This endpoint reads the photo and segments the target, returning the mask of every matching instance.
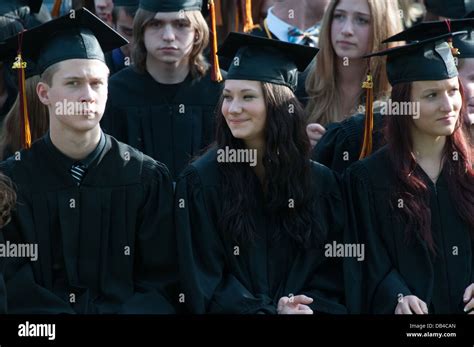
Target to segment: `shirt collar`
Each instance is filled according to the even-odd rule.
[[[266,19],[268,28],[272,34],[276,36],[279,40],[284,42],[288,42],[288,32],[293,26],[287,23],[276,16],[273,12],[273,6],[268,9],[268,10]]]
[[[62,153],[52,142],[50,136],[49,130],[44,138],[44,139],[48,148],[52,151],[65,163],[67,167],[71,167],[74,164],[80,163],[87,168],[97,159],[105,147],[106,141],[105,137],[102,131],[99,142],[95,149],[85,158],[82,160],[76,160],[69,157]]]

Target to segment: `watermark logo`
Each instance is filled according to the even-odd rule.
[[[30,323],[27,321],[23,324],[19,324],[18,329],[18,337],[46,337],[50,340],[55,340],[55,324],[42,324]]]
[[[0,243],[0,258],[18,257],[23,258],[30,258],[31,261],[37,261],[38,257],[38,244],[22,244],[10,243],[10,241],[6,241],[6,243]]]
[[[74,102],[64,99],[64,100],[55,104],[55,114],[59,116],[86,116],[89,118],[94,118],[96,114],[94,110],[90,108],[90,104],[86,102]]]
[[[398,102],[388,99],[388,101],[381,101],[380,104],[381,107],[380,112],[383,115],[408,116],[412,116],[414,120],[420,118],[420,102]]]
[[[365,249],[364,244],[344,243],[337,243],[335,240],[331,243],[325,244],[325,257],[350,257],[357,258],[357,261],[364,261],[365,257]]]
[[[217,161],[220,163],[248,163],[251,167],[255,167],[257,164],[257,149],[232,149],[227,146],[223,149],[217,149]]]

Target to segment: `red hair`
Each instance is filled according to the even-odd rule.
[[[394,117],[387,117],[385,133],[388,144],[391,162],[397,178],[397,184],[394,192],[396,197],[395,201],[403,198],[404,209],[393,208],[401,212],[401,217],[408,222],[406,230],[408,238],[413,236],[413,232],[418,232],[429,248],[434,254],[435,250],[431,226],[431,212],[429,204],[429,191],[425,182],[415,169],[417,164],[413,155],[413,141],[409,129],[413,121],[411,117]],[[462,84],[459,83],[463,104],[453,134],[447,137],[443,155],[444,163],[444,174],[447,182],[450,195],[462,220],[468,225],[470,231],[474,235],[474,176],[472,151],[466,133],[466,125],[462,118],[466,111],[466,104]],[[401,83],[393,86],[391,96],[393,102],[404,102],[411,101],[411,83]],[[452,159],[453,153],[457,153],[457,160]]]

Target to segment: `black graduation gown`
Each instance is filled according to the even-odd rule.
[[[105,132],[111,134],[120,141],[127,143],[166,165],[175,179],[185,167],[190,159],[214,140],[214,110],[221,92],[221,85],[210,80],[209,74],[198,80],[192,80],[190,76],[181,84],[172,102],[168,103],[164,97],[165,92],[162,88],[151,76],[148,72],[141,74],[130,67],[124,69],[112,77],[109,82],[109,98],[102,124]]]
[[[6,314],[7,312],[7,300],[5,284],[3,276],[3,270],[4,262],[0,262],[0,314]],[[0,244],[5,244],[5,242],[2,234],[0,231]]]
[[[363,143],[365,114],[357,114],[348,118],[341,122],[332,123],[327,126],[326,132],[314,148],[312,154],[312,159],[326,166],[339,173],[341,173],[354,162],[358,160]],[[384,136],[382,130],[384,124],[383,117],[379,112],[374,112],[373,145],[373,153],[384,145]]]
[[[343,293],[342,269],[340,258],[325,258],[323,247],[311,247],[305,251],[297,248],[285,238],[276,241],[270,238],[277,227],[272,218],[265,214],[262,207],[255,211],[257,235],[254,245],[236,245],[231,236],[218,229],[217,222],[221,213],[222,199],[222,192],[219,185],[220,177],[216,156],[216,149],[212,148],[204,155],[184,170],[178,181],[175,196],[175,214],[182,290],[187,307],[193,313],[276,314],[278,300],[283,296],[304,294],[314,298],[313,304],[310,305],[314,312],[331,313],[346,313],[345,307],[341,304]],[[315,213],[315,218],[319,218],[322,228],[329,232],[330,238],[340,239],[345,220],[340,191],[336,179],[330,171],[321,165],[313,163],[312,167],[314,178],[318,182],[316,196],[318,203],[318,209]],[[261,193],[256,192],[261,200],[263,198]]]
[[[105,147],[97,159],[91,164],[80,186],[76,184],[58,151],[53,151],[42,138],[35,142],[30,149],[21,151],[21,161],[12,157],[1,163],[0,169],[13,180],[17,188],[18,202],[11,222],[1,231],[5,239],[11,243],[38,243],[38,261],[32,261],[28,258],[7,258],[2,265],[8,298],[8,313],[173,313],[177,283],[176,245],[172,214],[173,195],[172,180],[166,167],[136,150],[106,135]]]
[[[415,295],[427,304],[430,313],[463,313],[463,292],[474,281],[473,256],[474,244],[466,224],[461,219],[449,194],[446,179],[447,171],[443,170],[435,186],[420,167],[416,168],[430,189],[431,227],[438,255],[433,257],[426,244],[418,234],[410,241],[406,239],[405,222],[390,209],[390,199],[398,209],[399,203],[398,198],[391,193],[396,179],[390,165],[387,146],[370,156],[352,165],[345,173],[345,186],[347,193],[347,205],[349,209],[349,225],[353,239],[366,244],[366,255],[364,265],[353,271],[354,281],[358,285],[354,287],[353,295],[360,295],[362,310],[374,313],[393,314],[400,296]]]
[[[18,93],[17,89],[15,87],[12,83],[10,76],[7,76],[7,73],[4,73],[4,76],[0,76],[0,78],[4,78],[6,80],[4,81],[8,96],[7,97],[4,103],[0,108],[0,131],[3,127],[3,125],[5,118],[11,109],[17,97]]]

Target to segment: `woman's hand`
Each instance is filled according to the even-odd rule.
[[[306,306],[313,302],[313,299],[304,295],[293,296],[289,297],[285,296],[280,298],[278,304],[277,310],[278,314],[313,314],[313,312],[309,306]]]
[[[311,123],[307,125],[306,129],[307,135],[309,139],[311,144],[311,148],[314,148],[315,146],[322,137],[326,131],[326,130],[321,124],[317,123]]]
[[[463,296],[463,300],[466,304],[464,308],[464,312],[468,312],[468,314],[474,314],[474,283],[472,283],[466,288]]]
[[[403,296],[400,300],[395,309],[395,314],[428,314],[428,309],[426,303],[420,299],[416,296],[412,295]]]

